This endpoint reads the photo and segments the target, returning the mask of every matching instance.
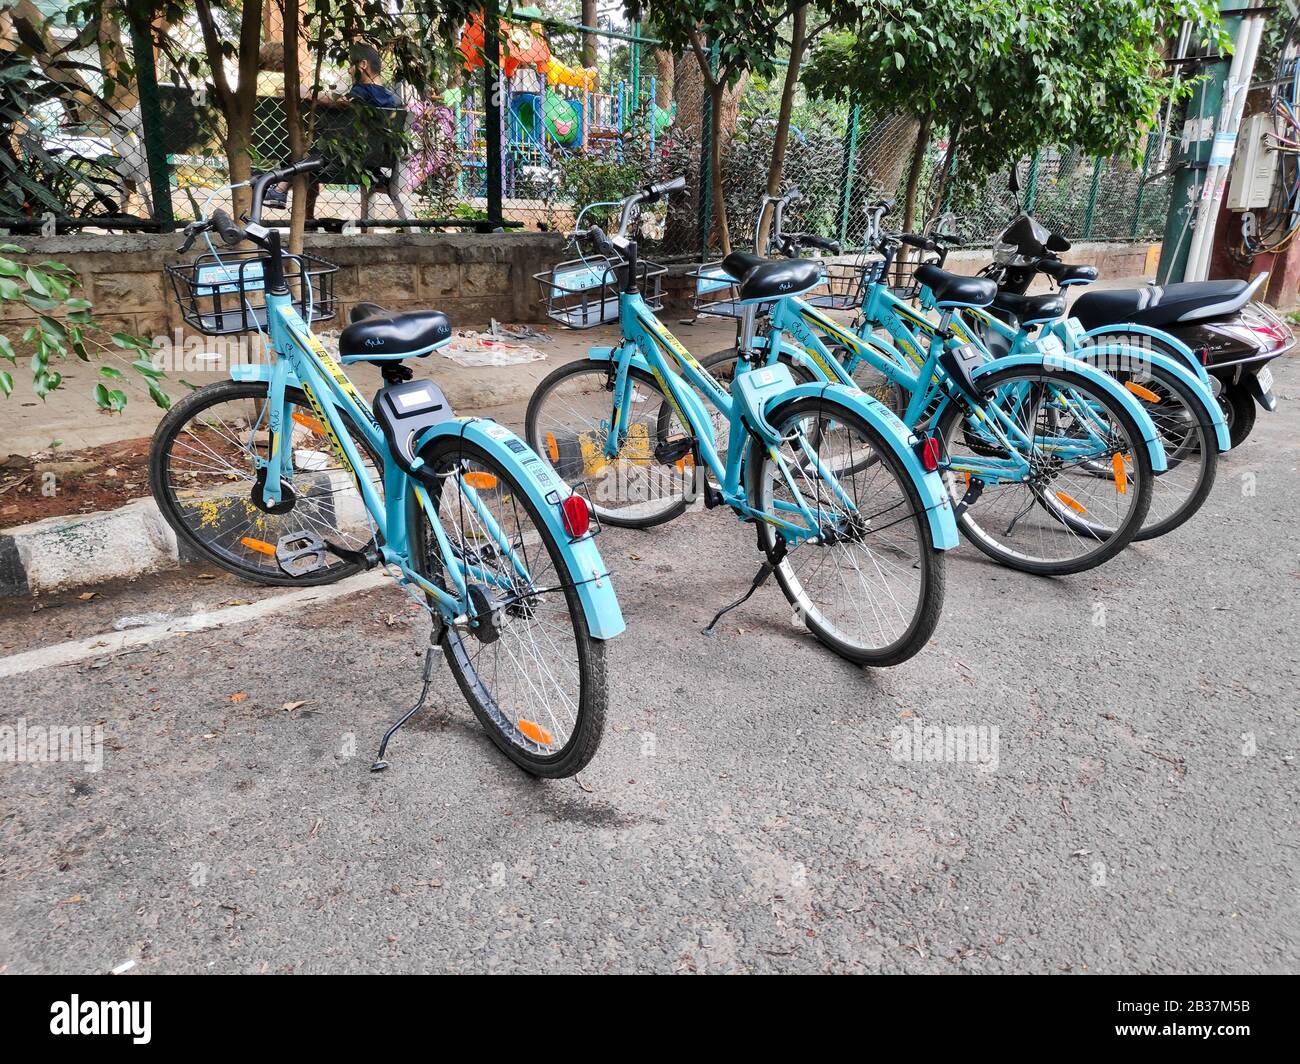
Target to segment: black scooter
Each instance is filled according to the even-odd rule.
[[[1268,276],[1262,274],[1249,283],[1239,278],[1091,292],[1078,297],[1068,312],[1091,333],[1185,356],[1160,340],[1163,332],[1181,343],[1205,367],[1228,426],[1233,448],[1249,435],[1256,420],[1256,402],[1270,412],[1277,409],[1268,363],[1296,345],[1290,329],[1271,309],[1253,299]],[[996,279],[1009,307],[1025,294],[1036,273],[1046,274],[1061,288],[1092,283],[1098,277],[1095,266],[1067,264],[1059,257],[1072,246],[1064,236],[1048,230],[1025,211],[1016,216],[997,238],[993,262],[980,273]],[[1118,335],[1129,326],[1136,330],[1127,335]],[[1018,191],[1013,174],[1012,189]],[[1109,336],[1112,325],[1117,335]]]

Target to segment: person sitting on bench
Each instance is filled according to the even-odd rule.
[[[402,108],[400,98],[382,82],[382,64],[379,52],[373,45],[362,43],[353,45],[350,50],[353,84],[346,95],[323,92],[318,95],[316,102],[318,106],[339,109],[349,107],[356,101],[377,108],[392,110]],[[287,182],[283,182],[266,191],[263,202],[266,206],[282,208],[287,207],[287,194],[291,184]]]

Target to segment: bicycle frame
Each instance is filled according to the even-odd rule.
[[[285,396],[287,387],[301,388],[330,441],[345,458],[374,528],[381,561],[398,567],[403,578],[431,596],[445,622],[456,623],[471,613],[466,583],[486,580],[505,591],[503,579],[467,563],[454,551],[426,488],[397,464],[374,413],[349,380],[341,364],[330,355],[295,308],[289,295],[266,294],[269,339],[276,358],[272,365],[243,365],[232,368],[232,379],[266,381],[268,388],[266,419],[271,441],[265,457],[256,456],[256,467],[266,470],[262,501],[272,506],[282,499],[281,480],[292,483],[292,405]],[[612,638],[624,629],[622,616],[591,533],[572,542],[553,503],[572,492],[545,471],[539,458],[530,463],[519,456],[528,450],[510,430],[488,419],[456,418],[432,427],[416,443],[416,451],[441,435],[456,435],[485,449],[515,476],[555,535],[595,638]],[[419,506],[427,517],[454,593],[435,585],[412,569],[411,505]],[[530,580],[522,558],[493,520],[472,486],[457,476],[457,486],[520,578]],[[383,499],[369,478],[359,472],[365,464],[343,420],[344,415],[383,459]]]
[[[1154,424],[1134,398],[1110,378],[1067,356],[1059,340],[1049,335],[1034,340],[1034,349],[996,360],[972,330],[964,327],[959,314],[947,310],[937,325],[878,282],[870,285],[863,306],[864,321],[884,327],[898,347],[871,335],[864,336],[842,326],[797,296],[780,299],[769,312],[769,329],[765,341],[771,362],[783,354],[799,362],[821,379],[856,388],[850,371],[833,354],[822,338],[828,336],[848,350],[851,366],[862,360],[910,394],[902,421],[915,426],[929,410],[937,422],[952,399],[941,384],[938,360],[946,347],[973,343],[988,359],[975,375],[984,375],[1010,365],[1040,363],[1052,368],[1072,368],[1084,373],[1123,403],[1140,427],[1156,471],[1163,471],[1168,464]],[[950,467],[953,471],[978,475],[987,482],[1022,481],[1029,473],[1029,462],[1019,452],[1042,444],[1030,438],[1000,404],[988,404],[973,412],[981,430],[1011,452],[1008,458],[985,458]],[[1065,459],[1087,456],[1102,442],[1101,434],[1091,431],[1072,440],[1055,439],[1049,444],[1053,452]],[[1083,426],[1092,421],[1085,408],[1075,405]],[[797,343],[785,343],[786,333]]]
[[[767,413],[786,401],[811,396],[834,399],[861,417],[880,434],[916,487],[926,514],[931,540],[937,550],[956,547],[957,534],[948,493],[937,473],[925,471],[917,452],[921,442],[885,407],[856,388],[838,385],[796,386],[786,367],[776,364],[756,369],[742,362],[730,393],[704,369],[675,336],[662,324],[637,293],[623,293],[620,304],[621,342],[618,347],[592,347],[587,354],[590,361],[607,362],[615,390],[605,456],[614,457],[627,436],[633,383],[627,370],[633,366],[654,377],[693,438],[698,459],[719,483],[720,497],[739,515],[777,526],[787,538],[796,542],[817,534],[819,509],[805,502],[776,446],[779,438],[767,419]],[[767,513],[751,506],[744,486],[744,462],[755,441],[767,448],[796,500],[794,504],[777,501],[777,513]],[[706,400],[728,419],[732,441],[725,464],[717,452],[712,423],[704,404]],[[805,454],[840,502],[849,503],[836,478],[805,448]],[[786,520],[786,513],[802,517],[803,526]]]
[[[637,292],[623,292],[620,297],[620,321],[622,342],[618,348],[592,348],[588,356],[594,359],[609,358],[615,377],[610,431],[605,444],[606,458],[616,458],[627,436],[634,383],[627,369],[634,365],[654,376],[675,412],[692,435],[696,453],[718,483],[722,500],[741,516],[765,521],[778,528],[792,544],[817,536],[829,516],[806,501],[777,446],[778,437],[763,415],[767,402],[795,386],[786,367],[769,367],[741,385],[738,378],[749,374],[748,364],[737,373],[738,387],[729,394],[662,323]],[[755,434],[762,441],[796,502],[775,501],[776,514],[751,506],[743,476],[744,464]],[[712,421],[694,388],[728,419],[732,440],[744,441],[729,448],[725,464],[718,453]],[[843,504],[856,510],[834,476],[809,454],[823,479]],[[785,514],[798,514],[805,522],[800,525],[786,519]]]

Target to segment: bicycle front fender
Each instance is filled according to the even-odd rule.
[[[556,541],[569,579],[574,585],[592,637],[598,639],[612,639],[626,628],[609,573],[591,534],[573,542],[563,525],[560,503],[574,492],[510,429],[488,418],[449,419],[437,425],[419,439],[420,449],[440,437],[462,438],[479,446],[512,475],[530,500]]]
[[[917,452],[920,441],[887,406],[862,391],[838,384],[806,383],[782,392],[769,401],[765,408],[765,416],[770,416],[774,408],[790,400],[808,396],[832,398],[846,406],[876,430],[894,454],[912,481],[926,511],[932,544],[938,550],[954,549],[959,543],[957,528],[948,492],[938,472],[925,472]]]
[[[1032,367],[1042,369],[1049,377],[1054,372],[1069,370],[1084,376],[1095,386],[1116,400],[1133,417],[1150,457],[1153,472],[1160,473],[1168,468],[1166,455],[1154,422],[1132,393],[1122,386],[1111,376],[1080,360],[1074,356],[1053,355],[1047,356],[1025,353],[992,359],[973,371],[972,380],[977,382],[980,378],[1007,368]]]
[[[1230,436],[1222,410],[1205,380],[1188,369],[1184,361],[1155,351],[1121,345],[1103,344],[1073,351],[1071,356],[1088,363],[1097,362],[1102,370],[1112,364],[1123,366],[1147,364],[1160,367],[1189,388],[1214,426],[1218,450],[1223,453],[1230,449]]]
[[[1133,323],[1123,323],[1114,325],[1102,326],[1083,333],[1081,339],[1090,339],[1099,335],[1129,335],[1141,337],[1145,336],[1157,341],[1174,351],[1201,381],[1208,386],[1208,373],[1190,347],[1173,335],[1162,330]]]
[[[711,419],[703,402],[692,387],[681,388],[679,396],[689,409],[690,415],[696,425],[711,426]],[[617,362],[616,349],[601,347],[593,347],[588,351],[587,358],[591,361],[601,363]],[[658,379],[658,375],[643,355],[637,351],[627,361],[629,367],[638,369],[654,379]]]

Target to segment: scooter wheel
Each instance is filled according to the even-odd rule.
[[[1223,389],[1218,398],[1229,430],[1231,446],[1235,449],[1247,438],[1253,429],[1257,415],[1256,402],[1253,396],[1247,388],[1239,386],[1228,386]]]

